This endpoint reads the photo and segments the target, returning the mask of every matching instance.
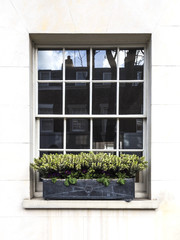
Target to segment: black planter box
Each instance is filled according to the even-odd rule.
[[[135,195],[134,190],[134,178],[128,178],[130,179],[126,179],[125,184],[121,185],[117,183],[117,179],[111,180],[109,186],[107,187],[100,183],[95,179],[78,179],[77,183],[75,185],[71,185],[67,187],[64,184],[65,179],[59,180],[58,180],[54,183],[49,179],[43,179],[43,198],[47,200],[122,200],[129,201],[133,200]]]

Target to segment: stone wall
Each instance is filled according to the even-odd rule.
[[[180,240],[180,193],[179,189],[180,181],[179,169],[180,165],[179,157],[180,135],[180,96],[179,92],[180,86],[179,74],[180,70],[180,19],[179,14],[180,4],[179,0],[126,1],[122,0],[37,0],[0,0],[0,74],[1,78],[0,95],[0,164],[1,168],[0,181],[1,192],[0,205],[0,240],[19,240],[23,239],[32,240],[80,239],[84,240],[101,239],[113,239]],[[152,34],[151,48],[152,60],[150,69],[152,78],[151,115],[151,189],[152,199],[160,199],[160,207],[156,210],[27,210],[22,207],[23,199],[30,198],[30,183],[29,164],[32,157],[32,124],[31,120],[32,102],[32,84],[30,55],[32,51],[29,35],[33,33],[148,33]]]

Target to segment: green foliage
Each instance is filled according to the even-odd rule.
[[[117,183],[121,184],[122,185],[126,184],[125,183],[125,179],[121,178],[118,178]]]
[[[108,185],[109,179],[118,179],[118,183],[123,184],[125,183],[124,179],[127,178],[135,177],[138,172],[143,170],[143,169],[147,168],[147,161],[145,161],[144,157],[140,157],[136,155],[121,154],[120,157],[110,154],[105,153],[101,153],[95,154],[91,152],[89,153],[83,153],[78,154],[43,154],[43,156],[34,160],[34,163],[31,164],[31,167],[35,170],[39,172],[42,178],[51,178],[54,183],[55,179],[66,179],[64,183],[67,187],[71,184],[75,184],[77,181],[77,179],[97,179],[106,186]]]
[[[97,179],[98,182],[103,184],[107,187],[109,184],[110,183],[109,178],[105,177],[102,177]]]
[[[53,177],[55,178],[51,178],[52,183],[56,183],[57,179],[58,178]]]

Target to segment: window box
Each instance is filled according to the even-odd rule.
[[[76,184],[75,185],[71,185],[67,187],[64,184],[65,179],[58,179],[54,184],[51,179],[43,179],[43,198],[47,200],[124,200],[128,202],[134,199],[135,195],[134,190],[134,178],[127,178],[129,179],[125,179],[125,184],[122,185],[117,183],[117,179],[114,179],[110,180],[110,184],[108,186],[104,186],[102,183],[98,183],[96,179],[78,179]]]

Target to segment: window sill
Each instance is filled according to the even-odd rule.
[[[107,210],[110,209],[114,209],[119,210],[117,209],[131,210],[129,209],[136,210],[154,210],[158,208],[159,206],[159,202],[158,200],[154,200],[136,199],[130,202],[109,200],[80,200],[45,200],[42,198],[34,198],[32,199],[27,199],[23,200],[23,208],[28,209],[83,209],[95,209],[93,210],[103,209]]]

